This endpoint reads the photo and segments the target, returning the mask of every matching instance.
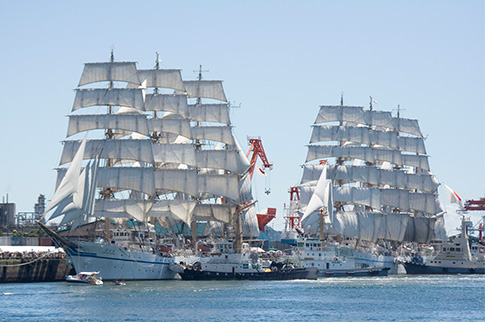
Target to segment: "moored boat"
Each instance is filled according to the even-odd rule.
[[[411,260],[403,262],[407,274],[485,274],[485,253],[478,253],[476,257],[471,255],[468,237],[466,231],[465,217],[462,218],[461,235],[455,238],[452,243],[444,243],[441,247],[440,253],[436,256],[425,262],[420,256],[413,257]]]
[[[297,242],[297,246],[294,250],[294,254],[303,267],[308,268],[313,267],[318,269],[318,276],[323,277],[372,276],[387,276],[392,267],[387,267],[372,266],[365,264],[359,264],[355,258],[355,249],[337,244],[327,244],[320,239],[314,238],[300,237]]]

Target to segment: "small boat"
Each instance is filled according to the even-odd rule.
[[[121,286],[126,285],[124,281],[122,280],[115,280],[111,282],[115,285],[119,285]]]
[[[73,283],[80,283],[98,285],[102,285],[103,283],[102,278],[96,276],[101,272],[81,272],[75,275],[68,275],[66,278],[66,282]]]

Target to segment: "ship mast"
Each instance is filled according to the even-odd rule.
[[[196,246],[197,242],[197,222],[196,220],[192,220],[191,228],[192,240],[192,247],[193,247],[196,252],[197,250]],[[202,79],[202,72],[207,72],[206,70],[202,70],[202,65],[200,65],[199,68],[197,80],[198,80],[197,97],[196,106],[199,106],[201,103],[200,86],[200,82]],[[196,151],[201,149],[201,144],[199,139],[196,139],[195,143],[195,147]],[[199,128],[201,122],[197,121],[195,126]],[[197,168],[197,172],[201,171],[199,170],[201,169]]]
[[[110,230],[110,219],[106,216],[104,221],[105,231],[105,239],[108,243],[109,242],[111,237]],[[111,199],[112,190],[108,187],[104,187],[102,193],[102,197],[105,199]],[[109,128],[108,128],[105,133],[106,137],[108,140],[112,140],[114,135],[113,130]],[[109,89],[113,89],[114,88],[114,84],[111,75],[111,67],[109,70],[110,75],[108,75],[109,81]],[[110,63],[112,64],[114,61],[114,56],[113,49],[111,50]],[[106,162],[106,167],[110,167],[112,166],[111,159],[108,158]],[[112,106],[110,103],[108,106],[108,114],[112,114]]]

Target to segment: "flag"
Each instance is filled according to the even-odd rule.
[[[378,103],[374,100],[372,100],[373,105],[374,104],[376,104]]]
[[[450,188],[450,187],[445,184],[442,185],[445,187],[445,188],[448,199],[450,203],[454,203],[459,205],[461,210],[463,210],[463,204],[461,199],[457,194],[457,193]]]

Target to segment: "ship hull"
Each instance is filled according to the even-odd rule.
[[[169,265],[174,262],[173,258],[145,252],[129,251],[123,247],[118,245],[88,242],[81,242],[75,247],[66,247],[67,254],[76,272],[85,271],[99,271],[103,280],[155,280],[174,279],[177,273],[170,269]]]
[[[70,264],[74,267],[76,273],[89,271],[96,272],[100,272],[99,275],[103,280],[155,280],[174,279],[178,273],[169,268],[170,264],[174,263],[174,258],[162,256],[151,252],[132,251],[125,247],[115,244],[92,242],[77,242],[71,241],[59,235],[43,224],[39,222],[40,227],[49,235],[57,246],[64,249],[69,259]]]
[[[384,268],[391,268],[388,270],[388,274],[397,274],[397,266],[395,257],[390,255],[375,255],[367,253],[361,252],[356,252],[355,257],[355,261],[358,266],[363,267],[367,266],[368,267],[383,269]]]
[[[318,274],[319,277],[362,277],[369,276],[367,277],[382,276],[388,276],[390,270],[389,266],[384,268],[361,269],[347,270],[320,270]]]
[[[457,267],[435,266],[430,266],[425,264],[421,264],[411,263],[408,262],[403,264],[407,274],[415,275],[438,274],[485,274],[485,267]]]
[[[278,271],[264,272],[253,272],[249,273],[239,272],[232,273],[224,272],[209,271],[197,270],[186,268],[180,275],[183,280],[285,280],[306,279],[317,280],[317,269],[299,268]]]

